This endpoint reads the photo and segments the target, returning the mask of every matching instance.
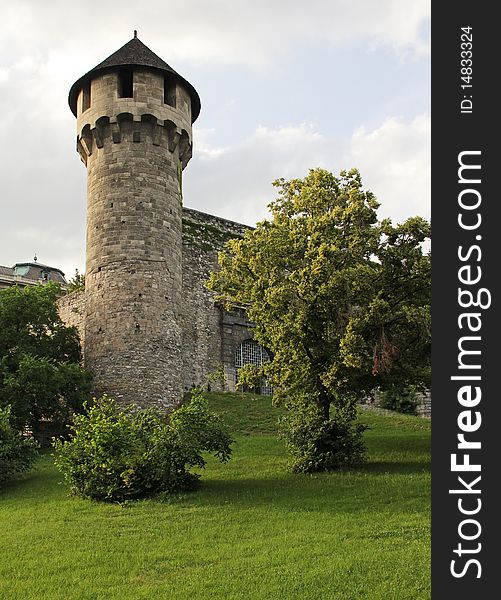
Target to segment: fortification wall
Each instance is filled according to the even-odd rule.
[[[416,413],[418,416],[431,417],[432,406],[431,399],[431,390],[422,393],[418,393],[416,399]]]
[[[235,361],[236,356],[236,351],[240,344],[246,340],[252,338],[252,330],[254,326],[248,319],[244,309],[235,309],[231,311],[224,311],[222,314],[222,358],[227,388],[228,391],[234,392],[236,388],[237,375]]]
[[[223,365],[227,380],[227,389],[234,390],[235,378],[234,358],[236,348],[242,341],[252,336],[249,331],[252,327],[242,310],[227,312],[214,302],[213,295],[204,285],[213,270],[217,269],[217,253],[229,239],[243,235],[247,226],[187,208],[182,208],[182,289],[180,305],[182,309],[174,326],[181,329],[181,364],[179,376],[185,392],[195,385],[203,385],[209,375]],[[114,296],[114,304],[103,305],[105,291],[101,282],[102,297],[97,299],[102,329],[105,309],[109,315],[106,320],[107,332],[102,331],[103,342],[114,345],[114,352],[110,352],[110,360],[117,348],[130,357],[126,374],[130,382],[138,381],[147,376],[133,355],[144,351],[144,358],[151,362],[151,367],[160,369],[161,363],[155,357],[156,347],[141,349],[135,340],[136,332],[130,328],[126,337],[121,330],[126,322],[124,312],[132,308],[138,315],[138,307],[133,304],[135,295],[142,294],[151,282],[140,280],[146,273],[132,274],[129,262],[125,261],[122,269],[122,278],[117,280],[118,264],[114,268],[114,277],[108,284],[112,288],[106,292]],[[85,334],[91,325],[86,324],[86,314],[90,312],[95,303],[88,293],[82,291],[63,296],[58,302],[60,316],[64,322],[78,328],[85,355],[91,352],[89,342],[85,343]],[[158,314],[154,315],[150,327],[154,326],[155,319],[160,319],[164,306],[159,306]],[[127,293],[132,297],[132,304],[127,305]],[[86,360],[87,365],[92,369],[92,361]],[[116,287],[122,288],[117,295]],[[113,327],[120,327],[117,333]],[[90,308],[85,305],[90,302]]]
[[[217,268],[217,253],[229,239],[243,235],[247,226],[193,210],[185,208],[183,213],[183,380],[185,389],[204,383],[208,375],[223,365],[228,377],[231,367],[227,360],[234,361],[234,351],[232,341],[231,325],[224,323],[228,316],[219,306],[215,305],[212,294],[203,284],[208,280],[210,273]]]
[[[75,326],[78,331],[82,347],[84,347],[85,328],[84,324],[85,318],[85,290],[77,291],[60,297],[57,302],[59,314],[62,320],[66,325]]]

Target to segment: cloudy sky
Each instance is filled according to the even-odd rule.
[[[266,216],[266,206],[276,194],[271,182],[277,178],[305,177],[309,168],[320,166],[336,173],[345,168],[358,167],[366,187],[375,193],[381,204],[380,215],[400,221],[413,214],[430,215],[430,0],[193,0],[106,1],[18,0],[0,4],[0,165],[2,182],[0,224],[0,265],[32,260],[35,251],[40,262],[61,268],[69,278],[85,265],[85,217],[86,171],[75,150],[75,120],[66,102],[71,83],[131,39],[135,28],[141,40],[195,86],[202,100],[202,112],[194,127],[194,156],[183,174],[184,205],[251,225]]]

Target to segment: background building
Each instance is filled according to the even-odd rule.
[[[37,262],[37,257],[35,256],[33,262],[27,262],[17,263],[12,267],[8,267],[0,265],[0,289],[16,285],[22,286],[42,284],[53,281],[61,285],[63,289],[66,289],[67,283],[63,272],[57,268],[48,266]]]

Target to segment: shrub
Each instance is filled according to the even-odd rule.
[[[326,421],[317,410],[310,405],[301,405],[280,420],[280,436],[285,442],[286,447],[292,458],[290,465],[292,471],[297,473],[301,472],[305,473],[332,470],[345,466],[352,466],[364,461],[366,449],[362,436],[367,426],[357,423],[353,419],[339,415]]]
[[[417,401],[417,392],[415,386],[399,386],[395,385],[384,391],[379,393],[379,398],[382,408],[407,414],[416,415]]]
[[[265,376],[262,367],[254,364],[249,363],[240,367],[237,372],[237,380],[236,387],[242,391],[248,390],[255,391],[265,384]]]
[[[38,455],[38,444],[32,439],[24,436],[16,430],[12,428],[10,421],[10,408],[8,405],[5,409],[0,407],[0,486],[8,479],[17,474],[28,470]]]
[[[205,381],[202,385],[202,389],[208,392],[212,392],[212,384],[216,384],[216,389],[223,391],[227,389],[227,380],[223,365],[219,365],[215,370],[209,373],[206,377]]]
[[[118,408],[114,400],[105,396],[86,407],[84,414],[74,416],[69,440],[58,439],[54,441],[56,467],[61,471],[75,494],[96,500],[117,501],[147,496],[161,492],[174,492],[193,488],[201,476],[189,472],[190,467],[206,465],[201,453],[205,451],[211,452],[223,462],[230,458],[232,441],[221,420],[209,411],[207,402],[196,389],[190,401],[167,417],[153,410],[135,410],[131,408]]]

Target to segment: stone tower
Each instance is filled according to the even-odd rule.
[[[182,219],[181,174],[191,157],[192,149],[191,126],[200,113],[200,100],[195,88],[139,40],[135,31],[133,39],[78,80],[71,88],[69,95],[70,108],[77,119],[77,149],[87,168],[87,205],[85,321],[84,352],[86,365],[94,372],[96,388],[99,393],[105,391],[119,401],[147,406],[171,406],[182,398]]]

